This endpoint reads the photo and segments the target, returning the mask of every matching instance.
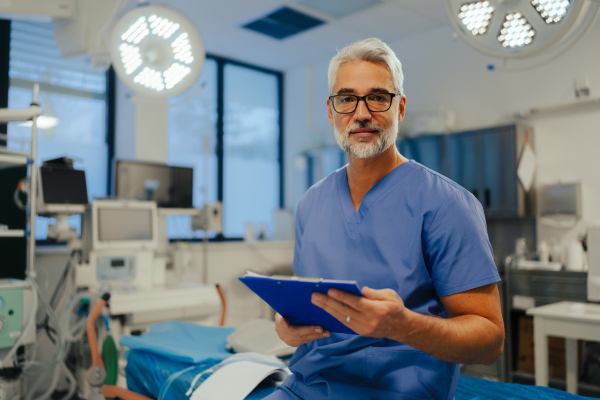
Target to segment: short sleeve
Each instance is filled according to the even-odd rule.
[[[425,261],[430,275],[437,293],[441,297],[465,291],[500,281],[499,275],[493,257],[493,251],[488,236],[483,210],[481,206],[471,194],[457,191],[453,193],[438,210],[428,228],[424,226],[422,241]]]

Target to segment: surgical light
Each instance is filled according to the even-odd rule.
[[[592,27],[600,12],[600,0],[589,1],[553,0],[444,0],[448,16],[458,35],[468,44],[483,54],[504,60],[500,69],[520,69],[544,64],[570,48]],[[508,63],[508,60],[524,59],[522,62]]]
[[[536,33],[522,13],[518,12],[506,14],[498,39],[504,47],[516,48],[525,46],[531,44]]]
[[[536,10],[545,21],[548,24],[556,23],[560,22],[567,12],[570,6],[570,0],[532,0],[531,3],[535,8]]]
[[[458,17],[467,29],[474,35],[483,34],[486,32],[495,8],[490,5],[489,1],[482,1],[474,3],[467,3],[462,5]]]
[[[180,93],[192,85],[198,77],[205,59],[205,55],[201,39],[192,23],[183,15],[167,7],[153,5],[136,8],[123,16],[113,28],[111,53],[115,69],[120,78],[137,93],[158,97],[169,97]]]

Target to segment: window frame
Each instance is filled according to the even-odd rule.
[[[116,76],[112,66],[106,72],[106,88],[105,92],[106,110],[106,126],[105,139],[108,147],[107,172],[107,194],[110,193],[112,182],[112,166],[115,154],[115,137],[116,93]],[[2,64],[3,68],[0,68],[0,107],[7,107],[8,103],[8,96],[10,85],[9,69],[10,53],[11,20],[0,20],[8,25],[8,29],[6,35],[6,40],[3,41],[4,45],[0,46],[0,59],[5,60]],[[36,240],[36,246],[41,246],[66,244],[66,242],[59,242],[52,240],[45,239],[43,240]],[[6,134],[7,125],[3,123],[0,131]]]
[[[225,78],[225,66],[229,64],[273,75],[277,78],[279,116],[278,121],[279,126],[278,149],[279,177],[279,208],[284,207],[284,195],[285,191],[284,184],[284,118],[283,114],[284,106],[283,102],[284,96],[283,85],[284,87],[284,74],[279,71],[270,69],[207,53],[205,58],[214,60],[217,64],[217,114],[216,129],[217,141],[216,145],[217,167],[217,201],[223,202],[224,196],[224,120],[225,100],[224,96]],[[226,237],[221,233],[212,238],[208,238],[210,242],[243,241],[242,237]],[[204,240],[201,238],[170,238],[169,242],[183,241],[190,242],[198,242]]]
[[[284,107],[284,76],[282,72],[207,53],[206,58],[215,60],[217,64],[217,118],[216,127],[217,143],[216,147],[217,165],[217,200],[223,203],[224,183],[224,111],[225,107],[224,100],[224,84],[225,66],[229,64],[273,75],[277,78],[279,115],[278,119],[279,127],[278,150],[279,176],[279,207],[284,207],[284,117],[283,113]],[[106,142],[108,147],[107,174],[107,193],[110,193],[114,183],[115,143],[116,119],[116,84],[117,78],[114,70],[111,66],[107,71],[106,88]],[[0,99],[8,100],[8,90],[9,70],[0,68],[0,82],[6,81],[7,85],[0,85]],[[0,58],[5,58],[7,62],[10,58],[10,29],[9,27],[8,36],[4,42],[6,46],[0,46]],[[243,239],[236,237],[226,237],[221,233],[209,241],[238,241]],[[55,241],[47,240],[36,240],[36,245],[48,245],[63,244]],[[169,241],[200,241],[203,239],[180,239],[174,238]],[[10,20],[6,21],[10,27]]]

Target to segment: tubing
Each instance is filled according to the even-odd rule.
[[[221,315],[220,324],[221,327],[225,326],[225,322],[227,310],[227,303],[226,298],[223,291],[219,284],[216,284],[216,289],[220,297],[222,305]]]

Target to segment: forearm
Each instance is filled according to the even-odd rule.
[[[440,318],[419,314],[406,309],[406,318],[403,318],[402,326],[398,334],[391,338],[425,352],[444,361],[456,363],[468,363],[491,364],[500,356],[503,350],[504,336],[504,330],[493,322],[479,315],[463,315],[450,318]]]

